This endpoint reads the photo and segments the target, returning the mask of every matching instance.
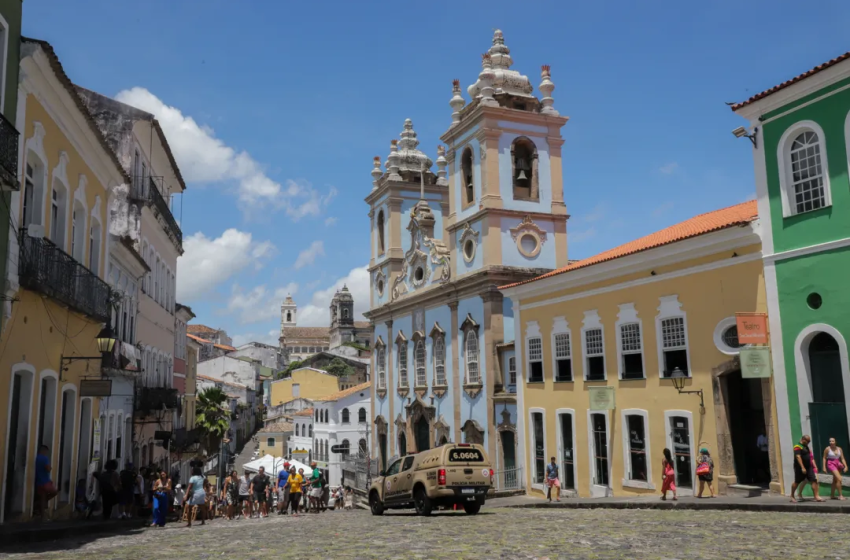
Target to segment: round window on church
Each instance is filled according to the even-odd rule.
[[[467,239],[463,246],[463,254],[465,262],[472,262],[474,258],[476,250],[476,245],[474,239]]]
[[[414,279],[416,283],[421,283],[424,279],[424,268],[421,266],[419,266],[415,269],[414,274]]]
[[[518,237],[518,248],[523,255],[529,258],[536,257],[540,250],[541,246],[539,237],[533,231],[526,231]]]

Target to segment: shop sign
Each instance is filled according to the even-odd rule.
[[[769,343],[767,323],[767,315],[764,313],[736,313],[736,323],[738,334],[738,340],[741,345],[750,344],[762,345]]]
[[[611,410],[615,409],[615,396],[614,387],[607,387],[590,387],[589,390],[590,410]]]
[[[771,375],[771,370],[770,351],[769,347],[751,347],[740,349],[740,359],[742,378],[769,378]]]
[[[112,393],[112,379],[83,379],[80,383],[80,397],[109,397]]]
[[[93,434],[93,443],[92,447],[93,451],[93,458],[96,462],[100,458],[101,438],[101,423],[100,419],[96,419],[94,423]]]

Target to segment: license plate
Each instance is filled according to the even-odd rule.
[[[464,488],[461,490],[462,494],[473,494],[475,493],[475,489],[473,488]]]

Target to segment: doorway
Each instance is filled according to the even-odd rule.
[[[676,485],[681,488],[693,489],[693,476],[691,444],[691,435],[690,418],[686,416],[669,416],[670,438],[676,476]]]
[[[500,431],[503,457],[502,466],[503,473],[500,480],[502,489],[514,489],[519,487],[519,482],[516,469],[516,460],[515,435],[513,431],[507,430]]]
[[[419,453],[430,449],[430,429],[429,422],[423,414],[415,423],[414,426],[416,448]]]
[[[561,455],[561,471],[562,489],[568,489],[575,490],[575,472],[574,463],[575,459],[574,452],[573,429],[573,413],[560,413]]]
[[[24,512],[25,502],[26,474],[28,469],[27,453],[30,435],[30,420],[32,405],[34,374],[27,371],[18,371],[13,374],[11,397],[11,405],[9,411],[9,422],[6,461],[5,494],[3,504],[3,520],[7,522]]]
[[[763,384],[761,378],[743,379],[740,369],[725,375],[726,391],[725,399],[732,445],[734,465],[738,483],[768,488],[771,480],[763,395]]]
[[[591,487],[591,497],[608,497],[610,488],[609,473],[609,441],[607,415],[602,413],[590,413],[590,419],[591,441],[591,449],[593,460],[593,477]]]
[[[838,446],[848,450],[848,429],[845,399],[845,391],[838,343],[829,333],[821,332],[811,340],[808,348],[809,374],[812,390],[812,402],[808,404],[812,435],[812,449],[816,455],[826,448],[829,438],[834,437]]]
[[[399,435],[398,443],[399,447],[399,457],[403,457],[407,455],[407,444],[406,435],[403,428],[401,428]]]
[[[386,470],[387,464],[387,433],[379,433],[378,437],[380,456],[381,466],[381,470]]]

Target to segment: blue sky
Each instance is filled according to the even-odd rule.
[[[326,325],[328,299],[344,281],[352,286],[360,312],[367,307],[368,209],[363,200],[370,190],[372,156],[387,157],[390,139],[397,138],[405,118],[412,118],[423,148],[435,159],[439,136],[451,123],[451,79],[459,78],[464,90],[479,75],[481,54],[489,48],[494,28],[502,28],[517,69],[539,84],[540,64],[551,64],[556,109],[571,119],[564,129],[565,197],[569,213],[570,258],[583,258],[695,215],[751,198],[755,192],[749,142],[735,139],[729,131],[745,123],[724,105],[761,91],[849,50],[850,2],[714,1],[695,7],[689,2],[468,2],[303,2],[208,0],[25,0],[23,33],[50,42],[74,82],[157,113],[190,186],[174,210],[183,227],[186,252],[178,267],[179,299],[194,308],[199,322],[227,329],[237,342],[277,339],[280,299],[291,291],[301,310],[299,324]]]

